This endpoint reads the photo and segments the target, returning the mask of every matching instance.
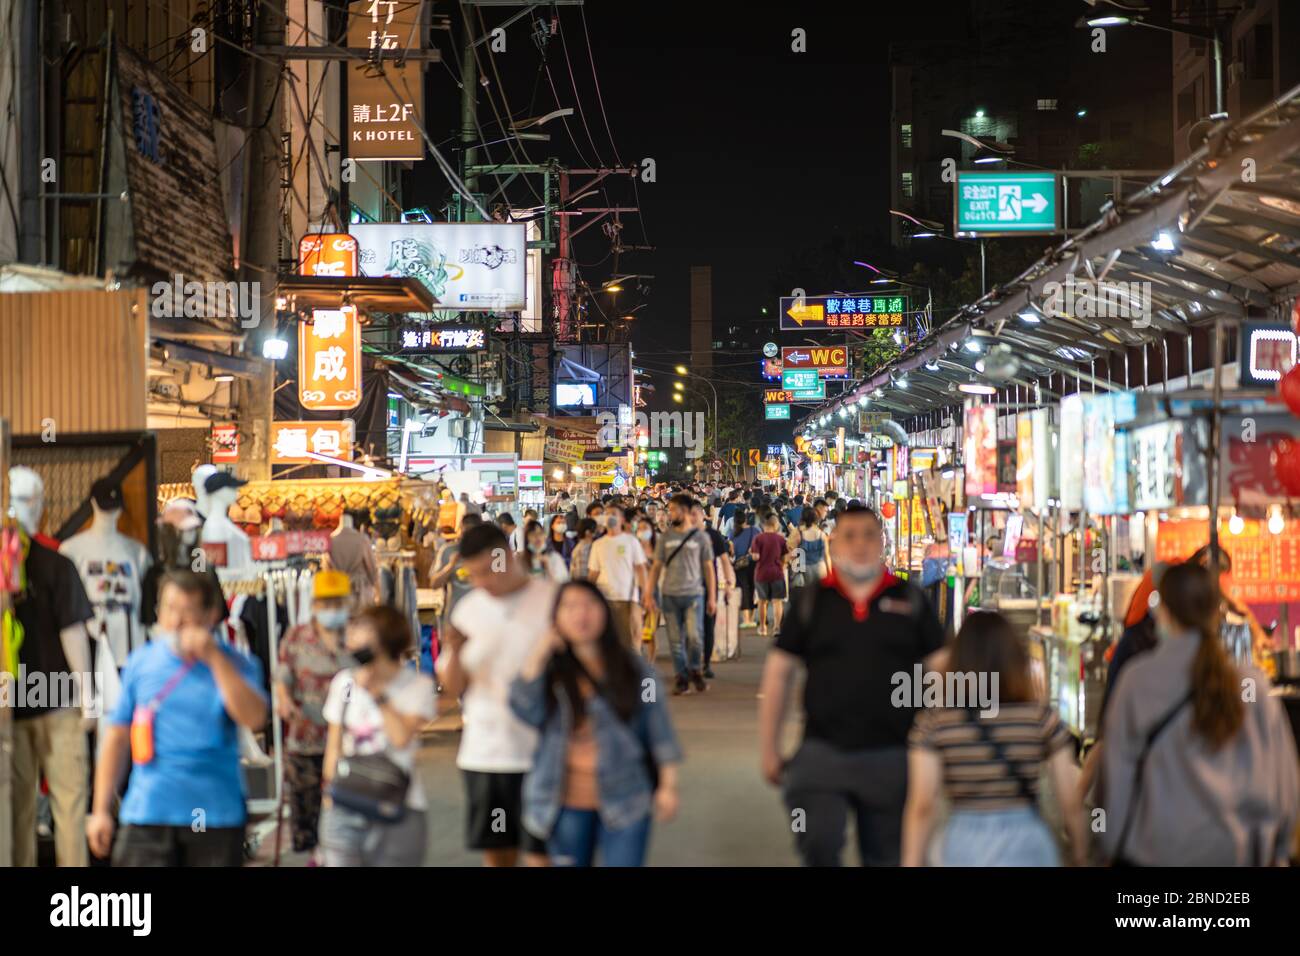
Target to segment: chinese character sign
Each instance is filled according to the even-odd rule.
[[[370,51],[367,61],[350,61],[348,77],[347,137],[349,158],[360,160],[418,160],[424,157],[424,142],[418,126],[423,113],[423,95],[422,62],[409,58],[398,66],[398,58],[407,51],[423,51],[426,32],[417,19],[424,4],[410,0],[362,0],[350,4],[347,40],[348,48]]]
[[[312,321],[299,324],[299,360],[298,377],[299,401],[303,408],[311,410],[349,410],[359,405],[361,394],[361,354],[360,327],[355,309],[345,308],[338,310],[314,310]]]
[[[909,302],[907,296],[817,296],[799,300],[789,297],[780,298],[779,311],[782,330],[799,330],[833,328],[854,328],[867,329],[904,327],[909,309]]]
[[[271,434],[271,465],[307,464],[319,462],[313,455],[350,461],[352,457],[353,435],[351,420],[333,422],[285,421],[273,422]]]
[[[456,326],[407,325],[400,329],[400,343],[403,351],[429,352],[427,353],[481,351],[486,347],[486,335],[484,329]]]
[[[299,240],[299,272],[305,276],[335,276],[348,277],[358,275],[358,246],[355,238],[346,234],[308,234]]]

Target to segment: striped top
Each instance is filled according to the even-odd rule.
[[[1057,750],[1072,744],[1072,738],[1051,707],[1044,702],[1002,703],[996,716],[977,718],[985,727],[984,733],[963,708],[929,708],[919,713],[910,732],[909,746],[935,750],[943,762],[944,787],[955,810],[1001,810],[1031,805],[1030,795],[1037,797],[1042,766]],[[1000,759],[996,748],[988,740],[1000,743],[1005,759]],[[1017,777],[1024,779],[1024,787],[1017,782]]]

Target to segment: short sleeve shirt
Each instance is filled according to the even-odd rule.
[[[70,681],[60,678],[71,671],[63,650],[60,634],[63,629],[94,619],[94,612],[76,567],[70,559],[33,540],[24,564],[25,590],[15,597],[14,614],[23,631],[22,642],[18,650],[18,663],[30,675],[40,674],[45,676],[40,683],[47,688],[70,685]],[[19,696],[13,713],[16,720],[28,719],[62,707],[79,706],[81,702],[56,700],[49,694],[40,696],[30,693]]]
[[[287,723],[286,748],[288,752],[303,755],[324,754],[327,729],[323,708],[331,683],[335,676],[350,663],[350,656],[341,645],[332,652],[318,633],[315,626],[309,622],[293,627],[279,644],[278,680],[289,688],[290,697],[302,713],[302,718]]]

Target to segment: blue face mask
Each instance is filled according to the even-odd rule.
[[[348,619],[348,611],[343,608],[324,608],[314,610],[314,618],[322,628],[332,631],[341,631],[345,626]]]

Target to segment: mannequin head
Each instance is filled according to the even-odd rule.
[[[209,508],[206,519],[210,522],[216,519],[228,520],[228,510],[238,497],[239,491],[234,487],[223,487],[207,495]]]
[[[196,505],[199,513],[205,516],[210,513],[208,502],[208,494],[204,487],[208,478],[217,473],[218,469],[214,465],[204,464],[195,469],[192,475],[192,483],[195,494]]]
[[[93,527],[99,530],[115,531],[123,509],[121,487],[106,477],[95,482],[91,488],[91,500],[93,515]]]
[[[44,504],[44,482],[37,473],[31,469],[17,465],[9,470],[9,493],[12,510],[18,522],[30,536],[38,532]]]

